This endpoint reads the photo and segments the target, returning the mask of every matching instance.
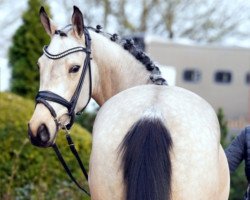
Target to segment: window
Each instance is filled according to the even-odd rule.
[[[250,85],[250,73],[249,71],[246,75],[246,84]]]
[[[183,74],[183,80],[187,82],[198,83],[196,82],[200,81],[201,77],[201,72],[199,70],[195,69],[188,69],[184,71]]]
[[[219,71],[215,73],[215,82],[218,83],[224,83],[229,84],[232,80],[232,76],[231,72],[227,71]]]

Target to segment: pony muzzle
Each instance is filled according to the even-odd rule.
[[[32,144],[39,147],[47,147],[51,146],[54,142],[59,127],[58,126],[54,121],[54,119],[51,115],[47,108],[42,104],[37,104],[35,110],[31,119],[28,124],[28,136]]]
[[[41,124],[38,128],[36,134],[33,133],[31,129],[30,124],[28,124],[28,136],[31,142],[34,146],[43,147],[49,147],[54,143],[49,139],[51,139],[51,135],[48,129],[48,128],[45,124]]]

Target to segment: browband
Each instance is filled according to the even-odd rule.
[[[90,53],[92,52],[88,49],[83,47],[78,46],[80,47],[75,47],[67,50],[58,54],[53,54],[49,53],[47,49],[48,47],[49,46],[44,46],[43,51],[46,56],[51,59],[59,59],[73,53],[77,52],[81,52],[81,51],[86,53]]]

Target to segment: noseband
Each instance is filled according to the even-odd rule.
[[[52,54],[47,51],[48,46],[45,46],[43,49],[44,54],[50,59],[55,60],[60,59],[68,55],[78,52],[82,52],[87,53],[83,64],[82,69],[81,75],[77,86],[73,95],[69,101],[57,94],[50,91],[39,91],[36,97],[36,103],[42,103],[50,112],[53,117],[56,124],[57,132],[60,124],[65,130],[66,138],[71,151],[75,157],[86,179],[88,180],[88,175],[86,170],[80,158],[72,140],[69,133],[69,130],[72,126],[74,122],[76,114],[80,114],[85,108],[88,104],[90,100],[91,96],[92,89],[91,72],[91,39],[87,28],[84,28],[85,44],[86,47],[80,47],[82,46],[72,48],[58,54]],[[87,68],[89,71],[89,97],[87,103],[81,111],[75,114],[75,110],[78,99],[82,89],[83,83],[87,72]],[[70,117],[70,122],[66,126],[58,121],[56,112],[55,111],[48,101],[54,102],[59,104],[67,108],[69,117]],[[68,175],[75,184],[83,191],[90,196],[89,192],[82,187],[76,180],[73,176],[55,142],[52,146],[58,158],[65,170]]]
[[[80,46],[69,49],[61,53],[57,54],[52,54],[47,51],[48,46],[45,46],[43,49],[44,54],[50,59],[55,60],[65,57],[68,55],[78,52],[84,52],[86,55],[82,69],[81,75],[77,86],[73,95],[69,101],[62,97],[57,94],[50,91],[39,91],[36,97],[36,103],[42,103],[50,112],[53,117],[56,124],[57,129],[58,129],[59,123],[57,117],[57,115],[54,109],[49,103],[48,101],[51,101],[59,104],[67,108],[69,117],[70,117],[70,122],[66,126],[67,129],[70,129],[74,122],[75,118],[75,108],[81,91],[84,80],[86,75],[87,69],[89,69],[90,82],[89,87],[89,96],[88,101],[86,105],[80,112],[76,113],[77,114],[81,113],[81,111],[85,109],[85,108],[89,102],[91,97],[92,88],[91,77],[91,44],[91,39],[87,28],[84,28],[85,42],[85,48]]]

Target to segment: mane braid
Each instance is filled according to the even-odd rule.
[[[99,25],[97,25],[96,28],[89,26],[87,28],[92,30],[96,32],[96,33],[100,33],[104,36],[109,38],[111,41],[115,42],[120,45],[132,55],[140,62],[145,66],[147,70],[151,72],[150,79],[154,84],[159,85],[168,85],[166,80],[162,77],[159,67],[158,68],[155,64],[146,53],[141,50],[134,44],[134,40],[132,39],[121,39],[116,33],[114,34],[107,33],[102,31],[102,27]]]

